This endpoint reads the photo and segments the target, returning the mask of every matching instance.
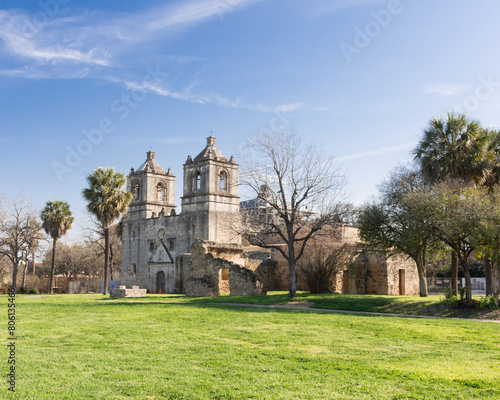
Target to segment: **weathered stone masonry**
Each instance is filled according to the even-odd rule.
[[[227,292],[231,289],[227,278],[219,285],[215,275],[220,269],[234,278],[233,291],[240,292],[248,291],[253,292],[260,291],[251,272],[242,272],[237,268],[246,268],[241,263],[244,259],[241,247],[241,239],[235,228],[239,223],[238,166],[232,156],[229,160],[216,148],[216,139],[212,136],[207,139],[207,145],[199,155],[193,159],[189,155],[184,165],[182,212],[177,214],[174,199],[175,178],[172,173],[159,166],[152,151],[148,152],[146,161],[136,170],[132,169],[127,180],[128,190],[133,193],[134,198],[123,221],[122,276],[122,284],[129,286],[136,285],[153,291],[165,293],[183,293],[187,291],[196,295],[205,291],[203,295],[217,295],[222,290]],[[194,247],[192,258],[186,254],[191,253],[196,239],[219,243],[218,247],[212,244],[211,250],[200,259],[196,252],[206,252],[199,245]],[[235,276],[247,276],[250,286],[255,285],[253,289],[242,289]],[[232,254],[231,246],[239,247]],[[200,287],[202,282],[204,290],[189,288]],[[205,269],[205,275],[199,271]],[[212,288],[210,282],[215,282]],[[196,282],[201,282],[197,287]]]

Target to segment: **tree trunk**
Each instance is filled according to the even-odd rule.
[[[113,280],[113,271],[114,267],[113,262],[113,252],[112,247],[110,242],[109,262],[109,266],[110,280]]]
[[[462,263],[462,267],[464,271],[465,280],[466,288],[466,300],[470,301],[472,299],[471,280],[470,271],[468,267],[469,266],[464,266]]]
[[[33,252],[32,255],[32,259],[33,265],[32,270],[32,274],[34,277],[36,273],[35,268],[35,252]]]
[[[25,288],[26,279],[26,275],[28,267],[28,262],[26,261],[24,266],[22,280],[22,286],[26,293],[26,286]]]
[[[15,262],[13,266],[13,278],[12,289],[15,294],[17,290],[17,277],[19,260],[16,254],[15,261]]]
[[[51,259],[51,273],[49,290],[49,294],[53,294],[53,285],[55,270],[55,263],[56,245],[57,239],[53,237],[52,261]]]
[[[451,291],[452,289],[454,295],[458,297],[458,258],[456,253],[453,249],[451,255]]]
[[[295,298],[296,296],[296,265],[294,248],[294,244],[293,242],[288,244],[289,262],[289,278],[290,288],[288,296],[291,298]]]
[[[484,260],[485,264],[485,268],[486,288],[486,296],[492,296],[494,292],[493,283],[493,269],[491,263],[490,257],[486,257]]]
[[[494,295],[496,298],[499,298],[500,294],[500,281],[499,283],[500,277],[500,264],[496,264],[495,267],[496,267],[495,270],[496,271],[493,277],[493,281]]]
[[[107,295],[108,283],[108,278],[109,260],[110,240],[109,241],[110,236],[109,227],[105,227],[105,255],[104,276],[103,295]]]
[[[425,269],[425,261],[422,256],[417,256],[415,260],[417,266],[417,270],[419,279],[419,293],[420,297],[427,297],[428,295],[427,283]]]

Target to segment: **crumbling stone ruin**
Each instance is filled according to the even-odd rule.
[[[250,261],[248,254],[244,253],[242,246],[233,244],[218,244],[214,242],[197,240],[192,247],[192,253],[180,255],[185,273],[185,293],[189,296],[217,296],[223,293],[234,295],[243,295],[266,294],[264,282],[266,278],[258,276],[257,268],[251,269],[257,264]]]

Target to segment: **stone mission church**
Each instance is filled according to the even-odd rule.
[[[176,258],[179,254],[191,252],[191,247],[197,238],[212,242],[241,244],[241,239],[232,228],[239,222],[238,167],[234,158],[227,159],[216,146],[216,138],[210,135],[207,139],[207,146],[193,159],[189,155],[183,167],[183,195],[181,199],[181,213],[176,212],[175,197],[175,178],[170,169],[166,171],[156,161],[154,152],[149,151],[145,162],[136,171],[132,168],[127,180],[128,190],[133,193],[133,199],[123,220],[122,246],[122,285],[134,285],[164,293],[180,293],[183,287],[181,266],[176,264]]]

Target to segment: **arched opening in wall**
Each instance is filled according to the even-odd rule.
[[[164,183],[163,182],[159,182],[157,185],[157,200],[161,202],[165,202],[167,198],[166,187]]]
[[[193,175],[193,190],[198,191],[196,190],[200,190],[201,186],[201,176],[199,171],[195,171]]]
[[[221,172],[219,175],[219,186],[220,190],[227,191],[228,189],[228,185],[227,172],[225,171],[221,171]]]
[[[157,293],[165,293],[165,272],[161,271],[160,270],[157,274]]]
[[[140,198],[140,186],[139,182],[136,182],[134,185],[133,196],[134,194],[134,200],[139,200]]]

